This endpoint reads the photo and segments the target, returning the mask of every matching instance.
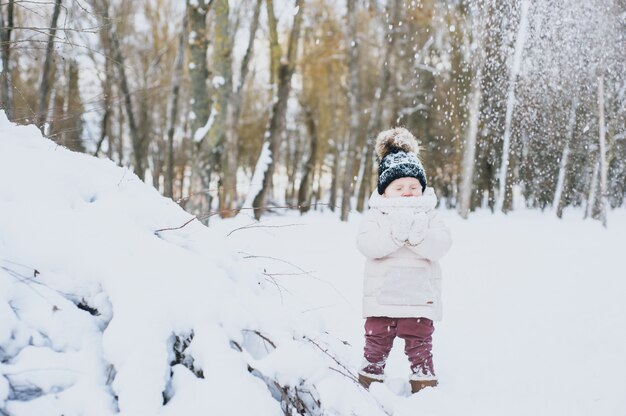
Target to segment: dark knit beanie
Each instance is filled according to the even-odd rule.
[[[419,151],[419,146],[417,140],[409,131],[404,128],[395,128],[380,132],[376,139],[376,151],[379,161],[377,190],[379,194],[383,194],[387,186],[396,179],[404,177],[412,177],[418,179],[422,187],[422,192],[425,190],[427,183],[424,169],[418,157]]]

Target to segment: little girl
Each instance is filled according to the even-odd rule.
[[[369,200],[369,211],[365,214],[359,229],[357,240],[357,247],[366,258],[364,282],[363,315],[366,319],[365,332],[364,364],[359,373],[359,382],[368,389],[371,383],[383,381],[385,364],[396,336],[405,340],[405,352],[409,359],[413,373],[409,379],[413,394],[425,387],[437,385],[431,351],[432,345],[433,321],[441,320],[442,314],[441,292],[441,272],[437,261],[447,252],[451,245],[450,233],[434,209],[438,201],[432,188],[428,188],[423,167],[418,158],[419,147],[416,138],[405,128],[396,128],[381,132],[376,138],[376,151],[379,161],[377,189]]]

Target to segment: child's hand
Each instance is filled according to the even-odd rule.
[[[409,237],[409,233],[414,216],[413,210],[409,208],[396,208],[389,213],[389,217],[391,224],[391,230],[392,236],[397,242],[403,243],[407,241]]]
[[[409,231],[408,238],[409,244],[413,245],[417,245],[421,243],[424,239],[428,230],[429,219],[427,214],[423,212],[419,212],[413,216],[413,222]]]

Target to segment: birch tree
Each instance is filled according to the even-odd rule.
[[[600,182],[599,193],[600,191],[600,196],[598,200],[599,204],[599,218],[605,228],[607,224],[608,194],[607,177],[608,172],[607,151],[606,132],[605,109],[604,84],[604,78],[601,74],[598,78],[598,89],[597,96],[598,114],[599,158]]]
[[[559,172],[552,205],[553,213],[561,219],[564,202],[563,197],[563,192],[565,187],[565,183],[570,153],[570,145],[573,139],[576,121],[576,112],[578,105],[578,99],[576,95],[572,100],[565,136],[565,142],[563,146],[563,149],[559,163]]]
[[[511,62],[510,74],[508,85],[505,121],[505,128],[503,137],[502,154],[498,181],[499,187],[495,207],[496,212],[505,210],[504,204],[507,187],[507,180],[509,176],[509,157],[511,142],[511,128],[513,113],[516,101],[515,94],[515,89],[521,66],[523,52],[528,30],[528,15],[530,4],[530,0],[523,0],[521,4],[520,20]]]
[[[474,73],[471,84],[471,88],[469,106],[467,116],[468,122],[463,149],[461,181],[460,185],[458,211],[462,218],[467,219],[469,214],[473,189],[477,137],[478,133],[480,118],[480,111],[482,99],[483,66],[485,61],[483,39],[483,32],[479,29],[483,26],[478,24],[482,21],[477,11],[474,9],[469,11],[472,18],[472,27],[467,30],[471,35],[471,42],[466,45],[470,49],[467,51]]]

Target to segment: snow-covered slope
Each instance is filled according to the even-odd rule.
[[[340,223],[334,214],[315,212],[302,217],[292,212],[265,217],[259,224],[244,212],[234,219],[213,221],[208,229],[195,221],[178,230],[154,231],[182,225],[191,217],[127,171],[107,161],[69,152],[42,138],[35,128],[11,126],[0,112],[0,410],[12,415],[161,415],[282,415],[281,405],[300,403],[312,414],[337,415],[616,415],[626,415],[626,355],[626,276],[622,259],[626,238],[626,211],[611,211],[607,230],[594,221],[582,221],[579,211],[568,211],[562,221],[536,211],[520,211],[507,216],[475,213],[465,222],[452,212],[441,211],[453,233],[454,247],[442,261],[444,277],[444,320],[435,326],[434,355],[441,386],[411,396],[408,392],[408,365],[398,341],[388,361],[388,380],[366,392],[352,380],[361,362],[363,320],[360,308],[363,259],[353,245],[360,215],[354,214],[349,223]]]
[[[191,216],[128,171],[107,161],[68,151],[41,137],[37,128],[12,126],[0,111],[0,409],[11,415],[137,415],[249,414],[280,415],[288,398],[314,409],[321,403],[332,415],[338,390],[361,398],[341,404],[342,412],[381,414],[375,403],[351,379],[351,375],[322,350],[327,348],[350,351],[339,340],[320,332],[317,323],[312,325],[282,305],[272,279],[241,261],[244,255],[224,249],[225,236],[195,221],[178,230],[155,231],[183,225]]]

